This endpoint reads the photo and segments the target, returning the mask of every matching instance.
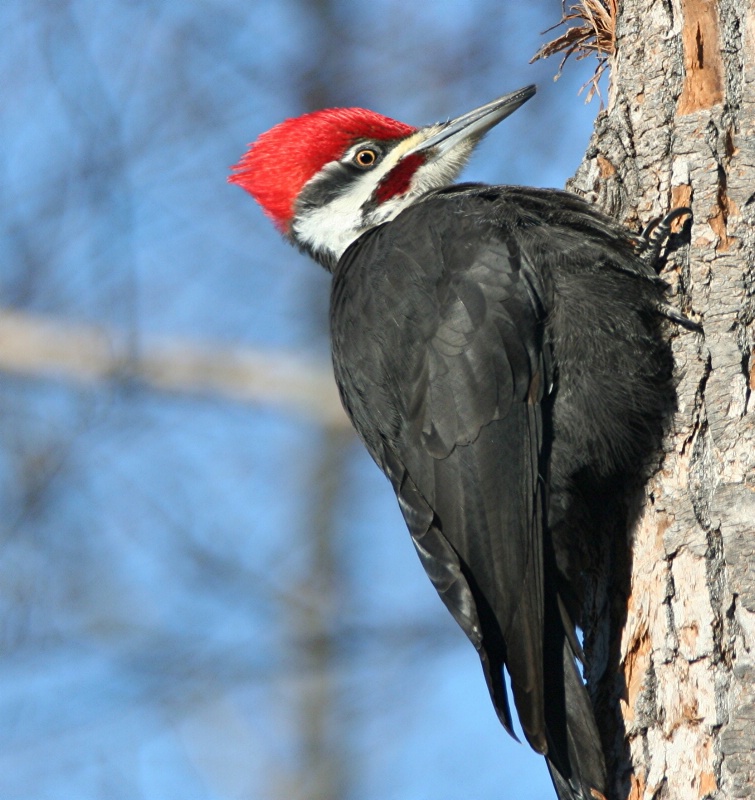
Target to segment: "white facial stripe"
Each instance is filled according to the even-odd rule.
[[[464,165],[474,146],[471,142],[465,147],[456,147],[442,156],[421,166],[415,173],[408,191],[383,203],[365,215],[365,207],[383,178],[392,170],[403,157],[433,134],[434,129],[422,129],[396,145],[374,169],[367,170],[353,182],[348,192],[339,195],[322,207],[309,209],[294,220],[292,233],[297,241],[317,252],[330,252],[338,259],[353,241],[367,230],[392,219],[424,193],[450,183]],[[347,161],[370,143],[364,142],[351,148],[341,161]],[[322,173],[340,162],[330,162],[313,180],[321,179]]]
[[[352,185],[350,191],[342,194],[323,207],[309,210],[307,214],[294,220],[293,233],[298,240],[318,251],[331,251],[338,259],[349,245],[366,229],[363,218],[363,207],[371,197],[376,187],[387,173],[393,169],[408,148],[407,144],[413,137],[405,142],[400,142],[374,169],[365,171]],[[350,160],[358,150],[368,145],[363,142],[351,148],[344,157],[344,161]],[[330,162],[313,180],[320,178],[324,172],[339,162]]]
[[[354,240],[362,233],[362,205],[370,198],[375,184],[364,185],[365,174],[354,186],[351,192],[340,195],[328,204],[318,208],[312,208],[294,220],[293,231],[295,238],[303,244],[311,247],[314,251],[334,253],[337,259]]]
[[[359,176],[348,191],[339,195],[329,203],[319,208],[308,209],[307,213],[302,215],[294,220],[293,233],[300,242],[311,247],[316,251],[331,251],[338,259],[345,250],[363,231],[363,207],[371,197],[377,184],[382,178],[395,164],[394,154],[389,154],[379,166]],[[331,162],[325,169],[339,162]]]

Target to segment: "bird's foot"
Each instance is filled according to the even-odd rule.
[[[660,259],[660,254],[663,246],[668,240],[671,234],[671,225],[677,219],[683,216],[692,216],[692,210],[687,207],[679,207],[673,209],[664,216],[652,219],[645,227],[639,236],[640,255],[643,260],[657,270],[657,266]]]
[[[640,258],[658,273],[661,251],[664,245],[669,239],[671,235],[671,227],[674,221],[684,216],[692,216],[692,210],[687,207],[678,207],[673,209],[664,216],[654,218],[647,224],[638,238]],[[663,304],[658,308],[664,316],[690,330],[702,331],[702,327],[699,323],[692,321],[668,304]]]

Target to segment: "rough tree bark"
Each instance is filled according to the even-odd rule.
[[[637,504],[625,547],[614,551],[613,572],[595,581],[592,613],[584,628],[591,663],[588,677],[608,755],[612,798],[681,800],[755,797],[755,326],[755,4],[749,0],[623,0],[619,8],[607,108],[599,114],[587,154],[569,188],[589,198],[636,229],[674,206],[689,205],[695,216],[680,235],[663,276],[673,285],[670,303],[703,324],[704,334],[674,328],[671,333],[677,368],[678,412],[667,436],[663,456]]]

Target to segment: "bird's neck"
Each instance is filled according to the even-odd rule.
[[[372,206],[368,204],[357,208],[345,201],[349,198],[336,198],[327,205],[305,209],[295,219],[291,227],[290,237],[294,244],[328,270],[332,272],[344,252],[365,233],[396,218],[402,211],[422,201],[427,193],[420,195],[409,195],[393,198],[381,204]]]

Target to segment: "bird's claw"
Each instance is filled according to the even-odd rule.
[[[639,237],[641,256],[645,262],[655,267],[660,257],[661,249],[670,236],[672,223],[677,219],[683,216],[692,216],[692,210],[688,207],[678,207],[673,209],[664,216],[652,219],[645,227]]]
[[[676,219],[685,216],[692,216],[692,210],[687,207],[678,207],[673,209],[664,216],[652,219],[645,227],[638,238],[639,242],[640,256],[643,261],[658,271],[657,267],[662,247],[671,234],[671,226]],[[700,324],[689,319],[669,305],[664,303],[659,308],[660,312],[668,319],[688,329],[700,332],[703,328]]]

